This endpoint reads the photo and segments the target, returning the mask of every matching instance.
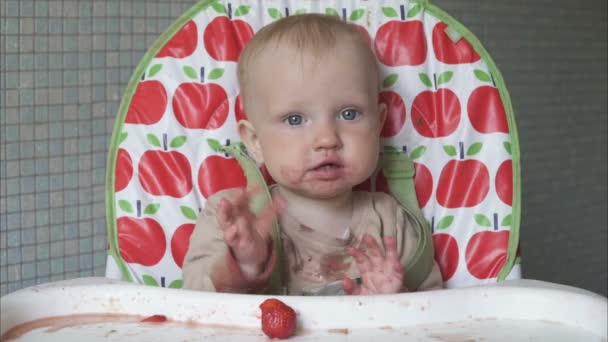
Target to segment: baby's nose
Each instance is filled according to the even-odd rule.
[[[341,147],[341,141],[339,133],[335,124],[331,123],[321,123],[315,128],[314,143],[314,149],[333,149]]]

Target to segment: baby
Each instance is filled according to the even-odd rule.
[[[280,225],[285,267],[284,275],[286,293],[294,295],[383,294],[442,288],[442,280],[438,265],[432,260],[426,260],[433,267],[417,289],[404,288],[404,267],[415,254],[418,238],[415,219],[404,210],[394,198],[384,193],[359,192],[352,189],[373,174],[379,163],[380,133],[387,115],[385,106],[378,103],[380,76],[375,56],[357,28],[332,16],[309,14],[287,17],[262,28],[245,47],[238,62],[238,79],[247,119],[238,123],[239,135],[256,162],[264,165],[276,183],[269,188],[273,202],[256,214],[248,204],[261,189],[228,189],[211,196],[197,221],[183,265],[184,288],[237,293],[263,293],[267,288],[274,269],[280,262],[271,234],[274,220]]]

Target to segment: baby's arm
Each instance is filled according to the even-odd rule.
[[[280,201],[276,200],[257,217],[249,210],[248,201],[252,193],[241,190],[231,189],[213,196],[206,202],[206,208],[202,211],[190,240],[190,245],[184,261],[183,269],[184,287],[191,289],[225,292],[246,293],[262,292],[273,270],[275,257],[270,236],[270,231],[275,214],[280,207]]]

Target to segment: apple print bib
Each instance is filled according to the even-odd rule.
[[[215,1],[203,0],[186,12],[152,45],[135,70],[122,99],[112,137],[108,161],[106,198],[109,250],[106,273],[108,277],[151,285],[182,288],[181,268],[197,216],[209,196],[223,189],[246,186],[246,178],[236,159],[222,152],[222,147],[238,141],[237,122],[247,116],[242,110],[236,76],[236,63],[243,47],[258,29],[285,16],[307,13],[326,13],[356,24],[375,52],[383,72],[382,90],[379,99],[388,107],[388,117],[381,133],[384,146],[402,151],[413,161],[415,190],[422,213],[431,226],[435,255],[447,288],[463,287],[520,277],[519,234],[521,204],[518,137],[511,102],[503,79],[492,59],[474,35],[442,10],[424,0],[337,0],[285,0]],[[386,178],[381,171],[357,187],[364,190],[389,192]]]

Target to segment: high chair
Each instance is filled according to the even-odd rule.
[[[244,170],[235,156],[247,160],[240,146],[236,126],[238,121],[246,116],[241,107],[236,76],[236,64],[241,50],[254,33],[263,26],[285,16],[316,12],[334,15],[356,24],[373,48],[384,73],[380,101],[388,106],[388,119],[382,131],[385,166],[357,189],[391,192],[428,224],[427,246],[421,251],[434,254],[447,288],[458,288],[521,278],[519,250],[520,202],[519,144],[512,106],[503,78],[491,57],[472,33],[442,10],[424,0],[346,1],[280,1],[258,0],[211,1],[202,0],[181,16],[150,48],[136,69],[127,87],[118,112],[109,152],[107,178],[107,216],[109,247],[106,277],[156,286],[182,288],[181,269],[197,215],[209,196],[222,189],[245,186],[255,178],[271,180],[265,170],[254,165]],[[419,276],[418,266],[409,264],[404,277],[413,279]],[[398,168],[397,181],[390,166]]]

